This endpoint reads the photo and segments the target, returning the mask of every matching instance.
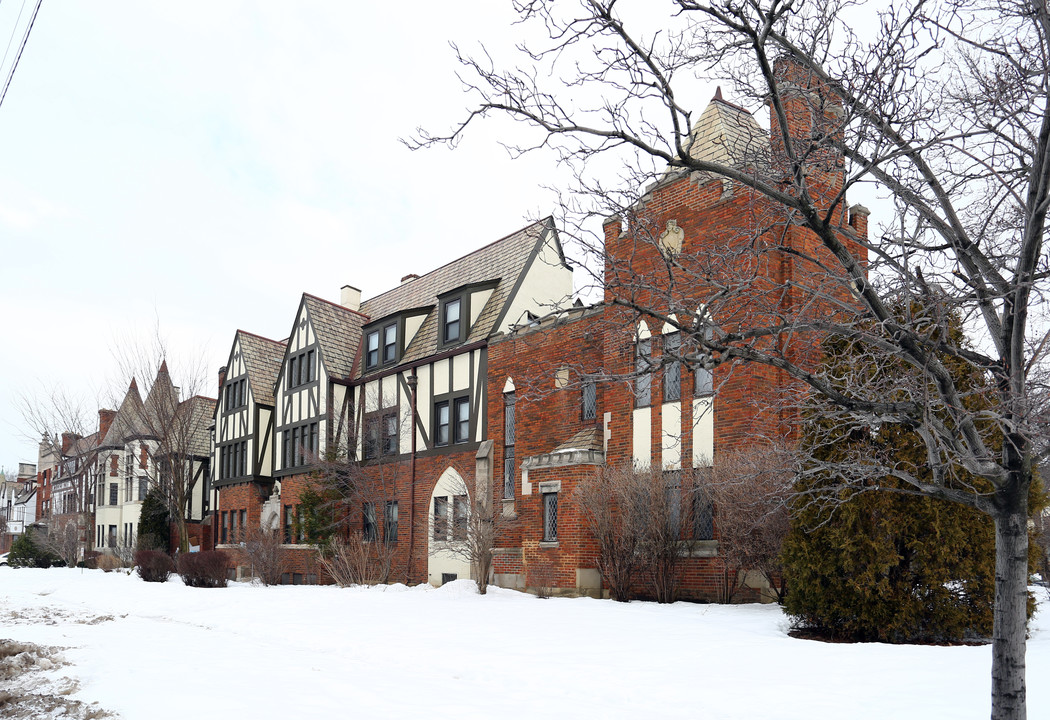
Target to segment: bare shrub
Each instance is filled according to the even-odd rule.
[[[246,531],[242,548],[250,563],[253,575],[264,585],[277,585],[281,583],[281,577],[284,571],[284,555],[281,548],[282,540],[280,531],[276,529],[266,529],[251,525]]]
[[[95,561],[96,567],[107,573],[120,568],[123,566],[121,560],[115,556],[110,554],[101,554]],[[141,571],[139,576],[142,577]],[[143,577],[144,581],[147,578]]]
[[[167,554],[158,551],[142,550],[135,553],[134,559],[138,574],[145,582],[166,582],[175,568],[173,561]],[[112,562],[116,562],[116,567],[120,567],[120,560],[114,556],[108,555],[103,557],[113,558]]]
[[[638,537],[634,523],[629,516],[631,506],[621,507],[614,499],[623,496],[623,474],[621,469],[603,467],[599,473],[579,483],[574,493],[574,499],[588,529],[595,538],[598,545],[597,568],[613,599],[620,602],[629,601],[636,578],[640,558],[637,553]]]
[[[190,587],[219,588],[227,586],[227,555],[221,551],[205,551],[203,552],[181,554],[178,559],[177,566],[178,573],[186,585]]]
[[[81,546],[79,525],[74,521],[65,521],[48,529],[45,541],[47,547],[65,562],[67,567],[75,567],[80,556]]]
[[[324,569],[341,588],[356,585],[374,585],[384,583],[388,580],[390,569],[390,546],[384,543],[365,539],[361,532],[354,532],[347,539],[337,538],[332,540],[327,552],[320,554],[319,561]]]
[[[555,583],[554,563],[548,558],[540,557],[529,561],[527,571],[527,586],[534,590],[538,598],[545,599],[551,597]]]
[[[794,455],[782,448],[770,447],[745,450],[724,456],[710,472],[696,474],[693,492],[705,494],[717,509],[719,553],[725,568],[725,600],[729,602],[742,585],[748,571],[761,573],[777,602],[781,602],[785,593],[781,557],[784,541],[790,529],[790,523],[787,502],[792,492],[792,466]]]

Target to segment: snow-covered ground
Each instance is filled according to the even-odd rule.
[[[150,584],[124,574],[62,569],[0,569],[0,638],[41,647],[37,654],[5,655],[0,643],[0,716],[13,717],[20,693],[62,699],[73,717],[102,717],[101,708],[128,719],[381,717],[386,718],[682,718],[871,719],[988,717],[990,648],[831,644],[789,638],[787,620],[776,606],[618,603],[588,599],[542,599],[496,588],[480,597],[467,580],[440,588],[395,586],[361,589],[295,586],[265,588],[232,582],[228,589],[188,589],[176,578],[165,584]],[[1050,717],[1050,609],[1044,593],[1028,647],[1029,718]],[[59,717],[41,699],[26,718]],[[19,658],[35,670],[5,673],[5,664]]]

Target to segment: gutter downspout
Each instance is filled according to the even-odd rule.
[[[417,448],[416,440],[417,396],[417,384],[418,380],[415,367],[413,367],[411,375],[406,379],[411,393],[411,417],[410,430],[411,438],[410,449],[411,455],[410,478],[409,527],[409,551],[408,566],[406,576],[410,583],[412,575],[412,564],[414,557],[415,521],[416,464]]]

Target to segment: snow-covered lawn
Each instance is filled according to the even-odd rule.
[[[176,578],[165,584],[150,584],[124,574],[62,569],[37,570],[0,567],[0,638],[64,649],[41,664],[47,669],[0,681],[0,692],[49,692],[109,710],[127,719],[248,718],[732,718],[821,719],[977,718],[988,716],[990,648],[831,644],[789,638],[787,621],[776,606],[661,605],[575,599],[542,599],[494,588],[483,598],[464,580],[440,588],[395,586],[365,589],[295,586],[269,588],[233,583],[226,589],[188,589]],[[1043,596],[1028,647],[1029,718],[1050,718],[1050,609]]]

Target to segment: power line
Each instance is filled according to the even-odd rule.
[[[14,74],[27,42],[43,0],[38,0],[28,26],[24,35],[17,55],[8,74],[8,76],[2,92],[0,92],[0,107],[6,95]]]
[[[6,63],[16,31],[20,24],[21,18],[24,12],[26,0],[22,0],[22,4],[19,11],[15,22],[12,27],[8,42],[4,54],[3,58],[0,62],[0,68],[6,67]]]

